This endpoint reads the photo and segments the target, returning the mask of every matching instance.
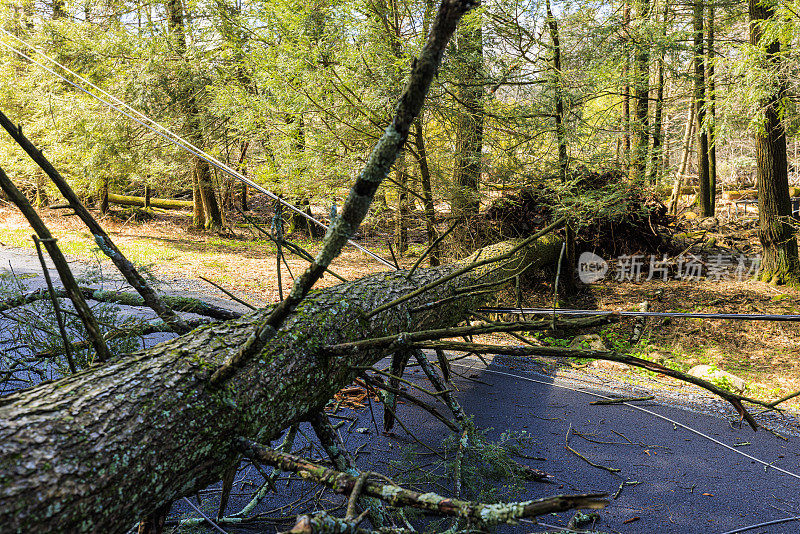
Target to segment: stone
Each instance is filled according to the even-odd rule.
[[[613,361],[599,360],[595,360],[589,365],[593,368],[609,371],[626,371],[630,370],[630,366],[624,363]]]
[[[731,389],[737,393],[741,394],[746,390],[747,386],[746,382],[741,378],[710,365],[696,365],[688,371],[689,375],[706,380],[722,387],[729,386],[728,389]]]
[[[584,334],[575,337],[570,343],[569,348],[587,350],[600,351],[604,351],[608,350],[601,336],[597,334]]]
[[[698,226],[703,229],[710,230],[714,229],[718,226],[719,222],[715,217],[708,217],[700,220]]]

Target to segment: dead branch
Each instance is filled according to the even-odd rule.
[[[558,347],[514,347],[458,342],[433,341],[410,343],[406,346],[422,349],[433,349],[463,351],[484,354],[488,353],[524,356],[542,356],[571,358],[594,359],[619,362],[642,368],[694,384],[709,391],[731,403],[740,415],[756,431],[759,425],[742,405],[742,401],[770,408],[774,408],[771,403],[736,394],[707,381],[648,360],[611,351],[598,351],[574,349]]]
[[[363,485],[362,493],[377,498],[393,506],[405,506],[417,508],[439,515],[461,517],[480,524],[491,525],[502,523],[512,523],[520,519],[561,512],[577,508],[586,509],[601,509],[608,504],[605,493],[570,495],[560,495],[541,499],[510,503],[486,504],[447,498],[433,493],[422,494],[393,484],[375,482],[367,480]],[[331,487],[336,493],[351,494],[359,477],[329,469],[299,457],[279,452],[244,438],[237,438],[234,443],[239,451],[253,460],[287,471],[296,473],[302,478]]]

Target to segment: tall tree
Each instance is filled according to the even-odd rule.
[[[550,0],[546,0],[547,22],[552,45],[552,63],[554,98],[554,117],[558,150],[558,159],[561,181],[566,181],[568,174],[569,161],[568,160],[568,149],[566,139],[566,133],[564,121],[565,117],[565,108],[562,77],[561,50],[560,40],[557,21],[553,15]]]
[[[562,63],[562,50],[557,19],[553,16],[550,0],[546,0],[547,21],[552,47],[552,63],[554,98],[554,116],[558,149],[559,176],[562,182],[567,182],[569,171],[569,159],[565,121],[565,104]],[[565,284],[571,291],[574,285],[574,268],[577,264],[575,256],[575,231],[569,223],[566,228],[566,256],[565,260],[568,267],[567,274],[564,278]]]
[[[456,234],[457,238],[462,244],[466,244],[468,233],[466,225],[471,217],[479,211],[479,199],[478,195],[482,164],[482,157],[484,130],[484,83],[485,79],[481,12],[476,12],[462,22],[455,37],[455,58],[457,77],[455,96],[456,103],[455,126],[455,146],[453,180],[453,192],[451,202],[452,212],[454,216],[466,224]]]
[[[707,106],[708,110],[707,119],[708,154],[709,174],[709,187],[711,198],[711,204],[714,205],[716,191],[717,177],[716,152],[716,136],[717,132],[716,119],[716,105],[715,52],[716,12],[714,2],[708,4],[707,45]]]
[[[656,72],[656,91],[654,106],[654,113],[652,131],[652,151],[650,159],[651,163],[649,181],[653,184],[657,183],[661,174],[661,169],[664,162],[665,151],[662,145],[664,145],[664,131],[663,118],[665,79],[665,47],[667,27],[667,19],[669,11],[669,0],[662,0],[663,4],[662,13],[662,18],[660,22],[661,44],[657,57],[655,66]]]
[[[631,17],[630,0],[623,0],[623,26],[622,30],[625,37],[623,41],[623,52],[624,56],[622,69],[623,115],[624,128],[623,143],[623,164],[625,169],[628,170],[631,162],[631,97],[630,72],[630,42],[629,38]]]
[[[195,156],[193,174],[194,226],[215,230],[220,230],[224,225],[222,213],[218,203],[209,164],[202,158]],[[168,26],[172,37],[176,52],[183,60],[188,69],[186,33],[183,7],[180,0],[167,0]],[[202,117],[194,87],[189,87],[187,95],[183,102],[184,112],[187,118],[187,130],[190,141],[199,148],[203,149],[205,143],[202,127]]]
[[[705,0],[695,0],[693,4],[694,60],[694,90],[695,112],[697,123],[696,137],[697,149],[697,164],[699,184],[699,191],[700,215],[704,217],[714,216],[713,190],[712,192],[710,186],[708,154],[708,139],[706,125],[706,87],[704,41],[705,37],[704,32]]]
[[[785,76],[782,72],[781,43],[775,36],[766,36],[765,25],[775,17],[776,9],[773,0],[749,0],[750,42],[761,61],[761,68],[778,73],[777,80],[766,91],[759,103],[758,120],[755,135],[759,220],[758,234],[763,249],[759,279],[774,284],[797,283],[800,270],[797,241],[789,221],[791,214],[789,194],[785,127],[781,121],[781,115],[787,88]]]
[[[633,65],[634,117],[632,124],[633,139],[631,165],[629,171],[631,180],[635,183],[643,183],[645,178],[648,158],[649,138],[648,112],[649,106],[649,71],[650,53],[647,32],[648,25],[646,24],[650,9],[650,0],[635,0],[636,29],[633,50],[634,58]]]

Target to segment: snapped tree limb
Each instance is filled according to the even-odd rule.
[[[732,404],[742,418],[756,431],[759,425],[743,405],[743,401],[773,409],[777,403],[769,403],[733,393],[706,380],[670,368],[652,361],[611,351],[584,350],[559,347],[511,347],[495,345],[444,341],[424,341],[407,344],[408,346],[420,349],[431,349],[465,351],[476,353],[488,353],[514,355],[530,355],[596,359],[623,363],[663,374],[670,377],[697,385],[724,399]]]
[[[605,507],[608,503],[605,493],[570,495],[559,495],[541,499],[509,503],[484,504],[443,497],[434,493],[421,493],[391,484],[366,481],[361,488],[362,494],[380,499],[393,506],[409,506],[441,515],[461,517],[482,525],[495,525],[501,523],[514,523],[518,520],[577,508],[598,509]],[[235,442],[241,452],[252,459],[283,470],[298,473],[301,478],[319,483],[330,487],[337,493],[349,494],[356,487],[359,477],[320,466],[300,457],[278,452],[246,439],[238,438]]]

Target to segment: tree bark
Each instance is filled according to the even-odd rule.
[[[237,370],[222,388],[209,386],[208,380],[215,370],[229,360],[270,312],[267,308],[229,322],[201,327],[181,337],[54,382],[50,382],[0,399],[0,524],[9,532],[125,532],[145,511],[156,510],[169,501],[190,494],[219,479],[237,454],[231,439],[241,436],[265,442],[276,438],[284,428],[320,410],[335,393],[355,377],[354,366],[371,365],[382,357],[381,350],[361,350],[343,355],[328,355],[321,350],[328,345],[413,330],[449,326],[466,317],[468,311],[481,304],[487,293],[467,294],[448,305],[447,314],[436,308],[415,312],[414,307],[452,295],[460,288],[504,280],[531,265],[533,269],[556,261],[561,244],[557,238],[547,235],[504,260],[469,271],[366,320],[365,314],[457,269],[458,265],[419,270],[408,279],[404,271],[382,273],[308,294],[258,356]],[[514,241],[481,250],[481,259],[512,251]]]
[[[658,53],[655,67],[657,71],[656,80],[656,93],[654,107],[654,114],[652,132],[652,151],[650,159],[651,165],[649,176],[649,180],[652,185],[657,184],[662,174],[662,169],[669,165],[665,161],[664,133],[663,120],[664,90],[665,84],[665,49],[663,46]],[[667,19],[669,11],[669,0],[663,0],[663,5],[661,27],[661,38],[666,41],[667,23]]]
[[[455,232],[456,241],[469,249],[469,222],[479,211],[480,202],[478,194],[482,167],[482,154],[484,127],[484,110],[483,85],[485,78],[482,40],[483,36],[481,20],[471,25],[460,25],[456,36],[457,60],[459,67],[459,82],[456,92],[456,103],[455,146],[453,178],[452,215],[465,224]]]
[[[430,248],[429,257],[429,264],[432,268],[441,264],[440,256],[441,256],[439,244],[435,242],[437,237],[435,228],[436,220],[435,206],[433,199],[431,181],[431,175],[428,163],[427,153],[423,128],[424,120],[423,115],[421,112],[415,124],[415,142],[417,150],[416,152],[420,172],[421,184],[425,214],[427,243]]]
[[[696,125],[697,159],[699,187],[698,191],[701,217],[709,217],[714,215],[713,193],[710,188],[708,149],[708,138],[706,126],[706,85],[704,43],[704,10],[705,4],[704,0],[695,0],[693,7],[694,53],[694,93]]]
[[[623,143],[623,162],[624,168],[628,173],[631,160],[631,112],[630,99],[631,94],[630,77],[630,45],[627,37],[623,37],[623,60],[621,77],[623,86],[622,90],[623,94],[623,120],[624,124]],[[623,0],[623,34],[627,36],[630,32],[629,28],[630,24],[630,0]]]
[[[690,101],[687,111],[687,116],[682,147],[682,154],[678,169],[673,184],[673,188],[668,207],[668,212],[676,216],[678,201],[681,194],[682,182],[687,169],[690,156],[691,144],[691,140],[695,122],[694,119],[695,106],[693,101]]]
[[[194,202],[169,199],[150,198],[149,203],[151,207],[163,209],[194,209]],[[105,197],[107,203],[129,206],[135,206],[142,207],[146,206],[146,201],[145,197],[130,196],[107,193]]]
[[[649,108],[649,71],[650,53],[649,46],[647,42],[648,36],[644,35],[643,29],[650,10],[650,0],[636,0],[636,40],[634,47],[633,75],[635,108],[633,127],[632,163],[629,170],[631,181],[637,184],[644,184],[648,159],[649,137],[648,112]]]
[[[553,15],[550,0],[546,0],[547,22],[553,50],[553,56],[552,63],[554,83],[555,111],[554,116],[558,149],[559,174],[561,182],[566,184],[569,174],[569,160],[565,121],[565,103],[561,60],[562,52],[557,20]],[[575,231],[568,224],[565,232],[566,252],[565,263],[567,270],[562,282],[570,293],[574,288],[575,277],[574,273],[577,262],[575,257],[576,239]]]
[[[785,127],[780,119],[782,102],[786,95],[786,81],[782,77],[771,93],[760,101],[760,121],[755,134],[759,221],[758,235],[763,248],[759,279],[775,284],[798,283],[799,266],[797,241],[789,221],[791,214],[789,194]],[[762,24],[775,16],[775,9],[772,4],[755,0],[749,0],[750,32],[751,45],[766,50],[766,64],[761,68],[780,70],[781,43],[777,41],[764,42]]]
[[[708,106],[707,123],[709,178],[709,184],[711,203],[713,207],[715,201],[717,178],[716,151],[716,111],[715,56],[716,53],[715,48],[715,6],[712,1],[708,6],[707,45],[707,98]]]
[[[407,252],[409,244],[408,228],[410,207],[409,194],[410,183],[406,165],[406,159],[405,152],[401,152],[398,156],[395,162],[395,168],[398,198],[395,226],[395,239],[398,255],[402,256]]]
[[[205,212],[203,205],[202,197],[197,176],[196,168],[194,166],[191,172],[192,172],[192,193],[193,201],[192,199],[193,211],[193,226],[196,228],[204,228],[206,219],[205,216]]]
[[[565,105],[564,101],[561,56],[561,50],[558,27],[557,21],[553,15],[549,0],[546,3],[547,21],[553,50],[552,69],[553,67],[555,111],[554,116],[558,149],[559,174],[562,182],[567,181],[569,169],[568,150],[566,139],[566,131],[564,123],[565,115]]]

